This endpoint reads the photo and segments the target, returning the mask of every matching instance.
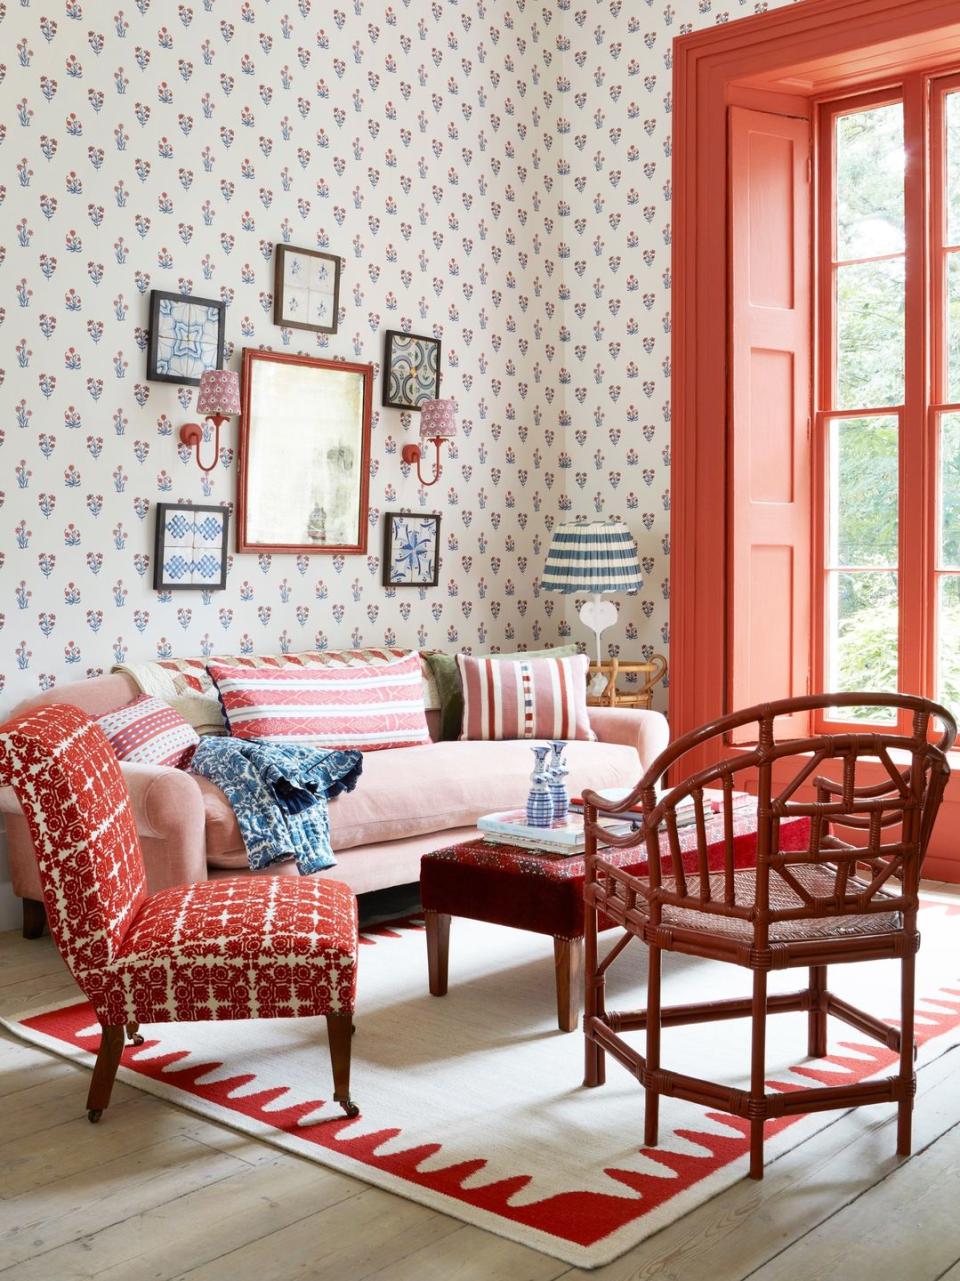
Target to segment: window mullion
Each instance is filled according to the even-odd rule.
[[[934,498],[928,452],[930,391],[929,218],[926,195],[928,188],[928,85],[924,76],[917,74],[906,78],[903,88],[904,136],[906,159],[905,181],[906,283],[905,310],[905,401],[901,424],[900,475],[900,687],[904,691],[931,694],[933,681],[932,647],[933,605],[932,544],[934,524],[931,502]]]

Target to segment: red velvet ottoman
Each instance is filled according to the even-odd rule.
[[[548,935],[554,938],[558,1024],[561,1030],[574,1031],[579,1024],[584,918],[583,894],[584,858],[543,855],[516,846],[497,844],[478,838],[424,855],[421,861],[420,893],[425,915],[430,993],[438,997],[447,994],[450,917],[459,916]],[[749,867],[755,862],[755,813],[750,809],[734,814],[734,852],[736,867]],[[625,850],[606,849],[604,859],[642,874],[648,869],[642,844]],[[711,867],[722,868],[723,848],[722,815],[716,813],[707,823]],[[806,840],[808,819],[781,825],[783,848],[792,848],[791,839]],[[695,845],[695,828],[681,829],[680,838],[683,850]]]

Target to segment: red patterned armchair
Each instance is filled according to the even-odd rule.
[[[99,727],[74,706],[57,704],[36,708],[0,726],[0,782],[12,784],[25,815],[34,845],[50,930],[59,951],[102,1025],[102,1038],[87,1102],[89,1120],[97,1121],[108,1103],[124,1045],[124,1030],[138,1044],[140,1023],[325,1015],[334,1079],[334,1097],[350,1117],[359,1113],[348,1092],[357,949],[356,898],[344,885],[315,877],[225,878],[146,894],[143,861],[128,794],[115,755]]]

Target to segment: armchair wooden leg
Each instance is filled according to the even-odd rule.
[[[27,898],[23,898],[22,903],[22,934],[25,939],[37,939],[41,937],[46,925],[46,914],[43,902]]]
[[[827,1014],[825,1009],[820,1008],[827,989],[827,966],[812,966],[809,970],[809,989],[811,1001],[811,1007],[808,1013],[808,1056],[822,1058],[827,1054]]]
[[[554,943],[558,1025],[561,1030],[566,1032],[575,1031],[579,1022],[581,999],[583,942],[581,938],[569,939],[555,936]]]
[[[446,994],[448,989],[449,939],[451,918],[449,914],[428,910],[424,914],[426,939],[427,943],[429,990],[431,994],[438,997]]]
[[[135,1021],[131,1021],[126,1024],[126,1032],[130,1044],[134,1046],[141,1046],[144,1042],[144,1038],[139,1032],[139,1022]]]
[[[100,1045],[87,1098],[88,1119],[92,1122],[98,1122],[109,1103],[124,1044],[124,1025],[102,1026]]]
[[[334,1086],[334,1099],[339,1102],[348,1117],[356,1117],[359,1113],[359,1108],[350,1098],[350,1078],[353,1026],[352,1013],[327,1014],[326,1020]]]
[[[647,991],[646,1054],[648,1072],[660,1072],[661,1006],[662,950],[652,945],[649,950],[649,961]],[[659,1093],[653,1086],[647,1085],[645,1092],[645,1111],[644,1144],[648,1147],[656,1147],[658,1143],[659,1115]]]
[[[767,986],[767,975],[765,971],[755,971],[753,982],[751,1074],[750,1102],[762,1106],[765,1098],[765,1049]],[[762,1181],[764,1173],[764,1119],[763,1114],[750,1118],[750,1161],[749,1178]]]
[[[898,1105],[898,1131],[897,1153],[903,1156],[910,1155],[912,1147],[912,1116],[915,1086],[914,1057],[914,1020],[916,955],[912,952],[901,961],[901,1013],[899,1074],[902,1093]]]

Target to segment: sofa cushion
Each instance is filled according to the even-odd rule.
[[[443,742],[417,747],[379,751],[365,756],[363,774],[356,791],[338,797],[330,803],[331,843],[335,851],[472,825],[481,814],[525,805],[533,762],[530,744],[521,740],[497,741]],[[621,744],[575,741],[567,746],[570,795],[578,795],[585,788],[631,787],[640,777],[640,763],[635,748]],[[246,867],[246,856],[233,813],[224,795],[212,784],[198,777],[205,801],[208,861],[211,866],[225,868]]]
[[[199,736],[193,728],[175,709],[159,698],[149,695],[142,695],[128,704],[99,716],[97,722],[113,748],[118,760],[139,764],[186,768],[199,741]]]

